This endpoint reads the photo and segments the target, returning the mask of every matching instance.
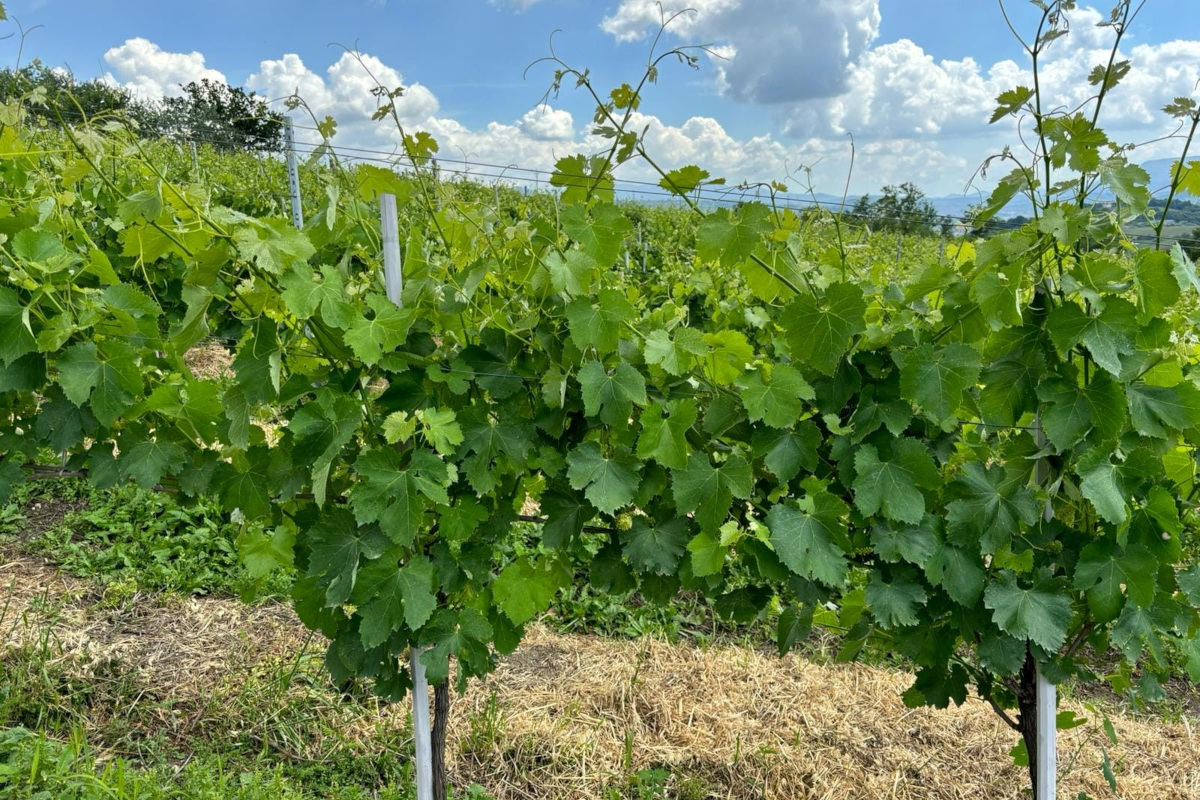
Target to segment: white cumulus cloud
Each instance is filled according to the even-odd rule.
[[[658,29],[664,10],[668,16],[682,11],[668,29],[678,40],[715,46],[719,56],[712,59],[720,91],[740,101],[771,104],[834,96],[843,93],[848,69],[877,37],[881,20],[878,0],[669,0],[660,6],[659,0],[623,0],[615,11],[602,22],[603,29],[621,41],[642,40]]]
[[[548,106],[540,106],[529,111],[522,117],[520,125],[522,130],[533,139],[555,141],[571,140],[575,135],[573,115],[568,111],[561,109],[555,109]]]
[[[1014,120],[987,125],[997,94],[1019,84],[1033,85],[1028,63],[1008,60],[985,64],[972,59],[938,59],[909,39],[875,44],[879,21],[877,0],[790,2],[782,0],[686,0],[697,9],[679,19],[679,40],[715,41],[731,58],[713,61],[719,88],[730,98],[769,106],[775,126],[756,135],[734,135],[714,114],[668,119],[653,116],[649,105],[633,116],[632,129],[646,131],[646,148],[665,169],[695,163],[732,184],[782,179],[799,189],[809,165],[816,191],[840,195],[850,167],[850,133],[856,142],[852,195],[912,179],[933,195],[959,192],[983,159],[1007,145],[1020,146]],[[343,53],[330,64],[310,66],[294,53],[262,61],[246,86],[276,101],[297,93],[319,118],[329,114],[340,123],[334,143],[350,155],[373,156],[351,148],[398,153],[400,136],[391,120],[374,121],[376,81],[389,88],[405,87],[396,107],[406,131],[426,130],[438,140],[446,171],[465,170],[480,178],[530,176],[512,167],[548,170],[563,156],[607,151],[608,142],[591,133],[574,94],[502,119],[469,124],[443,109],[434,90],[374,55]],[[1116,141],[1151,140],[1173,128],[1159,110],[1176,96],[1196,96],[1200,79],[1200,41],[1139,42],[1132,39],[1118,57],[1130,59],[1131,71],[1106,101],[1101,121]],[[1112,31],[1095,26],[1103,17],[1085,6],[1072,13],[1072,35],[1053,43],[1043,62],[1042,81],[1051,107],[1089,107],[1088,72],[1107,59]],[[114,80],[150,98],[173,92],[176,84],[205,77],[224,79],[199,53],[170,53],[145,39],[133,39],[105,54]],[[613,37],[630,41],[649,35],[660,19],[655,0],[622,0],[603,23]],[[1140,160],[1176,154],[1179,143],[1166,141],[1136,151]],[[658,181],[646,164],[631,163],[621,168],[623,178]],[[315,132],[300,129],[299,140],[315,140]],[[798,43],[820,39],[808,52]]]
[[[180,85],[206,78],[213,81],[226,82],[225,74],[206,66],[205,58],[200,52],[182,53],[164,51],[156,44],[144,38],[127,39],[122,45],[108,49],[102,56],[111,69],[102,79],[117,85],[121,85],[142,99],[156,99],[180,94]]]

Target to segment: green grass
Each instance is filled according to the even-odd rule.
[[[237,800],[298,800],[318,797],[333,800],[402,800],[412,796],[411,789],[390,788],[370,789],[350,783],[327,781],[317,788],[281,765],[264,760],[232,762],[217,754],[203,754],[176,764],[165,763],[146,768],[119,757],[101,763],[78,731],[61,741],[24,728],[0,729],[0,798],[7,800]]]
[[[254,580],[243,567],[238,553],[238,542],[259,532],[252,527],[234,522],[217,510],[215,503],[203,499],[184,505],[172,496],[127,485],[112,489],[97,489],[81,479],[53,479],[18,485],[9,503],[0,509],[0,536],[19,541],[22,550],[47,557],[66,573],[106,584],[121,584],[133,590],[180,593],[185,595],[284,596],[290,586],[291,574],[281,570],[265,579]],[[59,519],[42,525],[34,505],[49,503],[74,508]]]

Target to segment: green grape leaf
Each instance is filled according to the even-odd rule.
[[[1038,222],[1038,230],[1051,236],[1065,247],[1071,247],[1078,241],[1086,230],[1090,219],[1090,211],[1074,205],[1069,205],[1062,203],[1053,203],[1045,208],[1042,216]]]
[[[1197,268],[1191,257],[1186,253],[1177,241],[1172,248],[1171,252],[1172,272],[1181,291],[1185,292],[1191,289],[1200,293],[1200,277],[1197,273]],[[1200,170],[1195,170],[1195,174],[1200,175]]]
[[[281,568],[291,569],[294,564],[294,548],[296,537],[296,529],[289,525],[281,525],[272,530],[249,528],[243,531],[237,538],[238,557],[252,579],[258,580]]]
[[[633,229],[633,225],[615,205],[603,203],[595,205],[590,209],[591,219],[587,219],[587,209],[581,205],[572,205],[563,209],[560,216],[563,231],[572,239],[579,243],[580,249],[590,257],[596,265],[607,266],[617,262],[625,238]]]
[[[53,451],[57,453],[66,451],[84,441],[85,437],[95,433],[97,422],[87,408],[79,408],[66,398],[60,387],[54,386],[46,394],[46,401],[41,405],[34,429],[37,436],[50,445]]]
[[[252,261],[260,268],[274,275],[280,275],[298,262],[305,262],[315,253],[315,249],[305,233],[281,218],[272,218],[263,221],[254,220],[238,226],[233,233],[233,240],[239,253],[244,259]]]
[[[634,309],[621,292],[610,289],[600,291],[597,301],[581,296],[567,306],[566,313],[572,341],[582,350],[593,346],[601,355],[616,351],[622,334],[622,326],[635,317]]]
[[[1200,608],[1200,564],[1193,564],[1186,569],[1181,571],[1177,575],[1177,579],[1179,587],[1186,597],[1190,605],[1194,608]]]
[[[725,184],[725,179],[721,178],[712,179],[708,171],[694,165],[688,165],[668,172],[659,182],[660,187],[675,194],[684,195],[701,186],[712,185],[721,185]]]
[[[497,604],[514,624],[522,624],[546,609],[558,591],[570,583],[571,573],[561,561],[543,557],[535,562],[523,557],[509,564],[497,577],[492,586],[493,596]]]
[[[995,553],[1007,545],[1026,526],[1036,524],[1039,508],[1032,492],[1028,487],[1007,482],[1004,469],[995,465],[987,467],[978,462],[968,462],[952,485],[961,498],[947,505],[947,539],[955,545],[987,554]]]
[[[1141,213],[1147,209],[1150,199],[1150,193],[1147,187],[1151,177],[1141,166],[1126,163],[1124,158],[1112,158],[1100,163],[1099,172],[1101,183],[1112,191],[1117,198],[1129,206],[1132,212]]]
[[[561,547],[579,536],[587,522],[596,516],[597,511],[591,504],[576,494],[566,491],[556,491],[552,490],[541,497],[541,511],[546,519],[543,528],[543,540],[550,548]]]
[[[930,488],[938,484],[939,473],[930,456],[920,442],[914,439],[899,439],[894,442],[892,457],[881,461],[875,446],[863,445],[858,448],[854,460],[856,477],[853,483],[855,505],[866,517],[881,511],[885,517],[894,521],[915,524],[921,522],[926,510],[924,497],[918,487]]]
[[[268,489],[270,485],[269,472],[270,450],[261,446],[257,446],[248,451],[244,459],[235,459],[233,463],[218,463],[213,483],[222,504],[227,510],[240,509],[248,519],[268,517],[272,512],[270,493]]]
[[[701,531],[688,543],[687,548],[691,555],[691,566],[692,574],[696,577],[706,577],[719,574],[722,570],[729,550],[719,539],[709,532]]]
[[[180,445],[169,441],[147,440],[137,443],[122,452],[118,459],[118,465],[123,477],[134,480],[143,489],[150,490],[157,486],[165,474],[178,474],[185,462],[185,452]]]
[[[80,407],[89,402],[94,417],[104,426],[111,426],[142,392],[142,373],[133,349],[119,342],[108,340],[101,351],[91,342],[76,344],[66,349],[57,361],[59,373],[58,380],[67,398]]]
[[[423,434],[436,451],[445,456],[452,455],[464,439],[464,435],[453,410],[448,408],[428,408],[416,410],[416,419],[421,423]]]
[[[495,635],[495,631],[482,614],[472,608],[467,608],[459,612],[448,609],[440,609],[431,619],[422,633],[422,644],[427,647],[420,660],[426,668],[427,679],[435,685],[445,682],[449,676],[449,662],[451,657],[457,658],[461,669],[477,676],[492,664],[487,644]]]
[[[989,120],[992,125],[1007,116],[1018,113],[1034,96],[1034,90],[1023,86],[1019,86],[1003,92],[996,98],[997,106]]]
[[[386,540],[374,530],[357,526],[352,515],[345,508],[335,508],[324,512],[314,525],[303,533],[302,538],[309,553],[307,575],[318,578],[318,585],[324,589],[325,607],[339,606],[349,600],[357,578],[361,558],[378,558],[386,549]]]
[[[564,292],[571,296],[586,295],[592,291],[596,274],[596,263],[591,256],[580,250],[571,249],[562,254],[554,249],[543,256],[542,262],[549,276],[551,288],[556,292]]]
[[[1037,409],[1037,388],[1046,366],[1044,354],[1039,350],[1032,350],[990,363],[984,368],[981,377],[983,385],[979,397],[979,404],[984,420],[992,424],[1013,425],[1027,412],[1031,412]]]
[[[810,294],[800,294],[784,309],[778,321],[786,333],[789,347],[796,358],[825,374],[832,375],[842,357],[850,348],[854,336],[865,331],[866,305],[861,288],[854,284],[834,283],[827,288],[823,299],[819,301]]]
[[[299,408],[288,422],[288,427],[294,438],[293,460],[304,465],[310,465],[314,492],[318,504],[324,503],[327,470],[343,449],[353,438],[362,418],[361,405],[354,399],[345,395],[340,395],[327,388],[317,393],[317,397]]]
[[[753,451],[756,458],[762,458],[764,464],[776,478],[785,483],[792,480],[803,470],[813,473],[817,468],[819,458],[818,449],[822,442],[822,435],[815,423],[810,420],[804,420],[796,428],[789,430],[764,429],[755,431],[752,438]]]
[[[586,414],[590,416],[599,416],[603,423],[614,426],[628,425],[634,403],[644,407],[647,403],[645,379],[635,368],[623,362],[618,365],[612,373],[607,372],[600,361],[593,360],[587,362],[578,372]]]
[[[12,455],[7,455],[0,463],[0,504],[7,503],[15,486],[25,481],[25,473],[19,461],[15,460]]]
[[[567,475],[572,487],[577,490],[583,490],[588,501],[603,513],[610,515],[632,502],[640,482],[636,461],[626,456],[618,455],[612,458],[606,458],[597,443],[585,442],[572,450],[567,456],[568,471]]]
[[[936,350],[932,345],[924,345],[905,355],[900,384],[902,396],[924,412],[936,423],[942,424],[954,420],[956,412],[963,403],[966,392],[978,382],[981,368],[979,353],[967,345],[955,343]]]
[[[996,675],[1011,676],[1019,673],[1025,662],[1028,650],[1026,642],[1001,633],[989,626],[980,633],[980,642],[978,646],[978,653],[981,665]]]
[[[1070,448],[1094,431],[1102,441],[1117,436],[1124,427],[1126,402],[1121,386],[1099,373],[1086,388],[1061,378],[1050,378],[1040,384],[1037,391],[1039,398],[1045,405],[1040,419],[1048,440],[1061,452]]]
[[[1121,356],[1135,352],[1134,337],[1137,330],[1137,312],[1133,305],[1120,298],[1108,299],[1103,311],[1095,315],[1088,314],[1075,303],[1065,303],[1051,311],[1047,319],[1046,326],[1059,353],[1065,356],[1072,347],[1082,342],[1098,365],[1113,375],[1121,375]]]
[[[1143,383],[1134,383],[1126,386],[1126,397],[1133,426],[1142,435],[1157,438],[1170,438],[1174,432],[1186,430],[1200,425],[1200,390],[1187,381],[1172,387],[1151,386]]]
[[[640,416],[642,431],[637,443],[637,456],[644,460],[652,459],[669,469],[682,469],[686,467],[689,450],[686,435],[698,419],[698,409],[694,400],[685,398],[669,401],[666,405],[656,402],[651,404]]]
[[[845,538],[845,527],[832,509],[827,507],[810,514],[785,504],[775,504],[768,513],[765,521],[770,534],[770,543],[781,561],[794,573],[810,580],[817,580],[831,586],[844,585],[849,568],[845,554],[837,545],[835,539]]]
[[[280,280],[283,288],[281,297],[289,312],[301,319],[311,318],[320,310],[320,316],[329,325],[340,328],[348,327],[353,320],[354,312],[346,297],[346,291],[341,273],[334,266],[323,266],[320,270],[321,280],[317,280],[315,272],[306,264],[298,264]]]
[[[416,310],[409,308],[399,308],[382,295],[368,295],[367,302],[374,313],[370,320],[361,315],[351,322],[343,338],[359,360],[368,365],[374,365],[386,354],[394,350],[404,343],[411,327],[416,318]]]
[[[870,534],[872,546],[881,559],[890,563],[907,562],[924,568],[938,549],[937,518],[927,514],[919,525],[895,526],[888,524],[879,524],[872,526]]]
[[[1168,252],[1145,249],[1139,251],[1133,261],[1132,275],[1137,299],[1136,308],[1139,322],[1146,324],[1176,304],[1182,295],[1179,284],[1172,273],[1172,258]]]
[[[1022,588],[1014,572],[1002,570],[997,579],[988,585],[984,594],[984,605],[993,611],[993,620],[1001,630],[1018,639],[1031,641],[1050,653],[1056,653],[1065,643],[1072,616],[1069,597],[1062,591],[1061,581],[1039,576],[1031,588]]]
[[[445,490],[454,480],[453,467],[440,460],[428,451],[418,451],[407,468],[401,469],[399,464],[400,454],[390,450],[376,449],[361,453],[355,463],[355,471],[363,480],[355,485],[350,495],[350,502],[359,525],[377,522],[384,533],[399,545],[410,546],[420,530],[430,501],[447,504],[449,499]]]
[[[704,217],[697,229],[696,236],[697,255],[703,262],[720,264],[726,267],[733,266],[750,257],[762,238],[770,229],[770,210],[761,203],[746,203],[735,212],[725,208],[719,208]]]
[[[1112,463],[1108,455],[1100,449],[1088,451],[1075,467],[1081,479],[1079,487],[1084,497],[1090,501],[1100,515],[1109,522],[1116,525],[1122,525],[1129,517],[1129,509],[1127,503],[1128,494],[1124,485],[1121,465]]]
[[[400,567],[398,563],[403,554],[397,550],[389,550],[380,557],[362,566],[355,582],[352,598],[360,604],[358,614],[361,618],[359,630],[363,646],[368,649],[382,645],[393,632],[400,628],[402,621],[410,630],[417,631],[429,620],[437,606],[437,600],[433,590],[434,564],[423,556],[416,556]]]
[[[272,402],[276,399],[281,386],[282,350],[278,336],[276,323],[268,318],[260,316],[239,343],[237,355],[232,365],[247,402],[252,405]]]
[[[647,363],[659,366],[669,374],[676,376],[682,375],[694,367],[698,361],[704,358],[709,350],[701,332],[691,328],[679,328],[673,335],[662,329],[655,329],[647,336],[644,345],[644,355]]]
[[[884,629],[915,626],[918,622],[917,610],[927,601],[927,595],[923,586],[918,582],[901,578],[885,583],[879,573],[873,573],[866,589],[866,600],[874,615]]]
[[[1018,260],[1005,263],[990,265],[980,270],[972,282],[970,292],[991,328],[996,331],[1005,326],[1017,326],[1021,324],[1021,291],[1024,274],[1023,266]]]
[[[666,575],[674,574],[687,549],[691,536],[685,520],[675,519],[659,525],[651,525],[641,517],[636,517],[623,545],[623,554],[633,568],[639,572]]]
[[[781,364],[768,364],[742,376],[738,382],[743,403],[751,421],[761,421],[774,428],[790,428],[798,421],[803,411],[803,400],[815,399],[815,392],[795,368]]]
[[[748,499],[751,495],[753,480],[749,463],[740,455],[735,453],[717,467],[712,466],[707,455],[697,453],[689,457],[685,469],[672,471],[673,492],[677,508],[682,512],[695,512],[695,518],[705,532],[716,531],[727,518],[734,497]]]
[[[723,330],[716,333],[704,334],[704,340],[708,348],[703,364],[706,377],[717,384],[728,386],[733,385],[742,374],[748,364],[754,357],[754,349],[741,331]]]
[[[1083,549],[1075,569],[1073,584],[1075,589],[1086,591],[1089,607],[1096,622],[1103,623],[1117,619],[1126,599],[1142,607],[1149,607],[1155,598],[1158,563],[1153,554],[1141,545],[1133,544],[1123,550],[1109,539],[1094,542]]]
[[[1149,609],[1127,602],[1111,631],[1112,645],[1122,652],[1129,664],[1135,664],[1145,649],[1149,648],[1156,663],[1163,665],[1166,658],[1165,645],[1159,631],[1165,628],[1169,630],[1171,626],[1170,620],[1161,620],[1159,608]]]
[[[411,416],[405,411],[399,411],[391,413],[383,420],[382,431],[386,441],[390,444],[395,444],[410,439],[415,435],[418,422],[416,418]]]
[[[954,601],[967,608],[973,608],[984,590],[985,573],[979,555],[970,553],[953,545],[939,539],[924,568],[927,580],[933,585],[942,587]]]

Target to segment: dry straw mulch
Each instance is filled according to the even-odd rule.
[[[215,380],[233,376],[232,368],[233,356],[229,349],[219,341],[211,339],[202,342],[189,350],[184,356],[184,360],[194,376],[202,380]]]
[[[620,783],[629,751],[633,768],[666,767],[711,798],[941,799],[1019,797],[1025,776],[1008,759],[1015,736],[977,699],[946,711],[905,709],[898,696],[912,679],[903,673],[858,665],[826,666],[737,647],[701,648],[646,640],[633,642],[557,634],[534,626],[517,652],[503,660],[497,673],[454,700],[449,748],[451,778],[459,783],[477,781],[501,800],[554,800],[602,797],[603,787]],[[138,596],[111,609],[88,582],[68,579],[24,555],[0,551],[0,586],[9,598],[0,634],[8,648],[21,646],[40,625],[53,626],[57,664],[82,681],[117,682],[142,708],[107,708],[92,696],[90,727],[97,736],[117,726],[186,743],[193,736],[246,736],[298,760],[364,756],[401,743],[405,710],[360,697],[349,703],[319,678],[323,643],[311,641],[289,609],[277,605],[247,606],[232,600],[195,598],[183,600]],[[1175,723],[1113,715],[1120,744],[1110,748],[1124,799],[1200,798],[1200,745],[1187,718]],[[1102,735],[1095,724],[1067,732],[1060,744],[1060,764],[1069,765],[1061,796],[1112,797],[1098,768]],[[279,674],[291,676],[290,664],[300,665],[289,685],[276,689]]]

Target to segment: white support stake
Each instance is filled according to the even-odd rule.
[[[395,196],[389,193],[380,195],[381,230],[384,261],[384,279],[388,299],[398,306],[402,305],[401,299],[403,284],[401,264],[401,254],[398,227],[398,217]]]
[[[420,661],[424,648],[412,647],[410,653],[410,665],[412,681],[412,714],[415,748],[417,787],[417,800],[433,800],[432,741],[429,708],[429,691],[424,666]],[[398,306],[402,306],[402,269],[395,195],[386,193],[380,195],[381,230],[384,259],[384,280],[388,299]]]
[[[1057,762],[1057,709],[1056,686],[1044,676],[1039,662],[1035,666],[1036,712],[1036,754],[1035,797],[1039,800],[1056,800]],[[1045,485],[1049,478],[1049,468],[1044,458],[1038,460],[1036,467],[1036,479],[1039,485]],[[1040,413],[1035,420],[1035,440],[1039,448],[1045,447],[1046,438],[1041,426]],[[1048,497],[1043,510],[1043,519],[1048,522],[1054,518],[1053,505]]]
[[[414,733],[417,781],[417,800],[433,800],[433,786],[431,732],[429,709],[429,695],[424,665],[419,660],[425,649],[418,647],[413,647],[410,652],[410,659],[413,684],[412,692]]]
[[[1036,668],[1037,731],[1035,793],[1037,800],[1056,800],[1057,757],[1056,738],[1057,733],[1056,718],[1056,687],[1044,675],[1039,663]]]
[[[284,117],[284,130],[291,211],[293,225],[298,229],[303,228],[303,220],[298,169],[294,140],[293,121],[290,115]]]

